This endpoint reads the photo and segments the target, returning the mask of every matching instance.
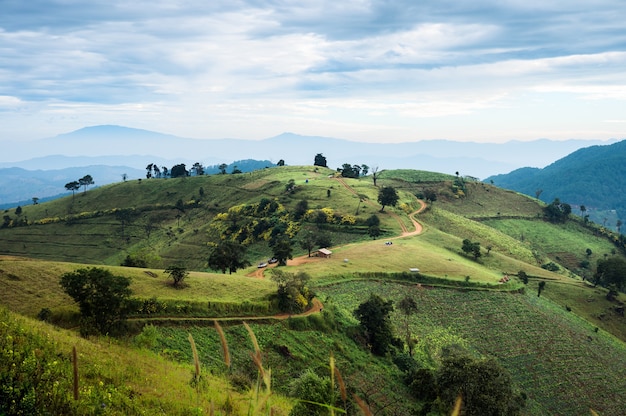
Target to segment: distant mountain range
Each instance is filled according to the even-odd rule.
[[[556,198],[563,202],[578,206],[584,205],[587,210],[615,211],[616,219],[626,219],[626,139],[613,144],[602,146],[593,146],[580,149],[542,169],[528,167],[515,170],[509,173],[489,177],[484,181],[491,182],[500,187],[509,189],[533,196],[539,195],[540,200],[550,203]],[[615,222],[611,221],[605,225],[615,228]],[[593,221],[600,223],[606,222],[602,218]]]
[[[30,199],[34,196],[42,198],[62,192],[64,184],[75,179],[75,173],[91,174],[99,185],[121,180],[124,172],[129,179],[145,177],[145,167],[150,163],[169,167],[183,162],[189,167],[197,162],[209,166],[241,160],[263,160],[275,163],[282,159],[289,165],[312,165],[315,155],[319,153],[325,155],[329,168],[341,167],[344,163],[366,165],[383,169],[413,169],[465,175],[481,178],[512,171],[524,166],[543,167],[583,147],[608,144],[599,140],[581,140],[554,141],[543,139],[529,142],[513,141],[499,144],[434,140],[399,143],[365,143],[325,137],[305,136],[289,133],[262,140],[218,139],[191,139],[120,126],[105,125],[89,127],[53,137],[29,142],[5,142],[4,146],[11,150],[0,155],[0,206]],[[18,173],[1,168],[20,168],[25,170]],[[80,168],[76,171],[65,171],[69,168]],[[46,183],[54,177],[56,182]]]

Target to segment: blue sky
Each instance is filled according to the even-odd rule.
[[[148,1],[0,0],[0,140],[29,140],[52,136],[92,125],[115,124],[195,138],[264,139],[286,131],[372,142],[397,142],[437,139],[485,142],[539,139],[623,139],[626,135],[626,2],[619,0],[419,0],[377,1],[355,0],[226,0]]]

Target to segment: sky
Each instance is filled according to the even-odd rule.
[[[499,143],[511,140],[626,139],[626,3],[622,0],[340,0],[146,0],[0,0],[0,141],[25,141],[49,137],[94,125],[115,124],[191,138],[266,139],[284,132],[370,142],[403,142],[436,139]]]

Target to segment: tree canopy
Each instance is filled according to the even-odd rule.
[[[113,275],[109,270],[98,268],[83,268],[62,275],[60,283],[65,292],[78,303],[83,320],[81,326],[88,332],[94,329],[103,334],[108,333],[116,322],[124,318],[128,301],[131,294],[130,285],[130,279],[126,277]]]
[[[385,206],[395,206],[399,199],[399,197],[395,188],[387,186],[380,189],[378,197],[378,201],[382,206],[380,211],[383,213]]]
[[[354,312],[355,317],[359,320],[361,328],[372,352],[377,355],[385,355],[389,349],[393,339],[393,328],[390,318],[390,314],[394,309],[392,301],[385,301],[379,296],[372,293],[367,301],[363,302],[359,306]]]
[[[320,153],[316,155],[314,159],[314,166],[328,167],[327,166],[327,161],[323,154]]]
[[[210,269],[222,271],[224,275],[228,269],[230,275],[231,274],[239,269],[249,266],[250,264],[245,258],[246,251],[245,246],[240,243],[232,241],[222,241],[212,251],[208,259],[208,265]]]

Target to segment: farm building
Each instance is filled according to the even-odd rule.
[[[317,255],[319,257],[330,258],[333,252],[325,248],[322,248],[318,250]]]

